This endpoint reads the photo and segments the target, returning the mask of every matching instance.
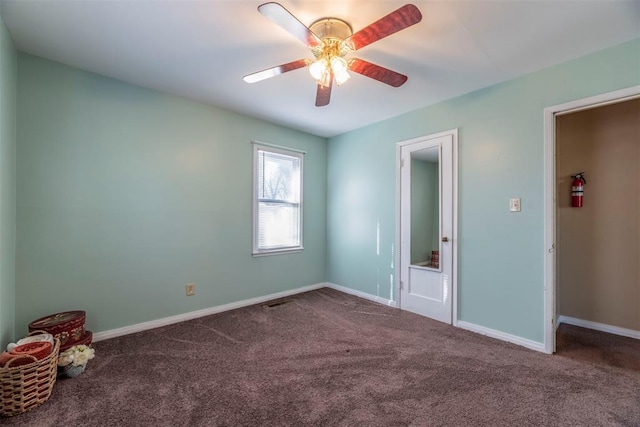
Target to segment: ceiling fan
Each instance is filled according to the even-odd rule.
[[[346,21],[335,18],[323,18],[314,22],[310,27],[306,26],[281,5],[270,1],[257,7],[259,12],[280,26],[309,47],[316,60],[301,59],[244,76],[244,82],[253,83],[301,68],[309,66],[309,71],[317,83],[316,107],[325,106],[330,103],[331,88],[334,81],[339,86],[350,78],[349,71],[363,75],[394,87],[399,87],[407,81],[407,76],[358,58],[344,58],[348,55],[370,44],[422,21],[422,16],[418,8],[412,4],[407,4],[401,7],[355,33]]]

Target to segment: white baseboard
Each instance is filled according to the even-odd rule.
[[[348,294],[352,295],[375,302],[380,304],[385,305],[392,307],[398,307],[397,301],[390,300],[360,291],[349,288],[332,283],[327,282],[325,285],[327,287]]]
[[[117,337],[173,324],[206,316],[252,305],[305,292],[316,290],[325,287],[325,282],[294,289],[271,294],[204,309],[141,323],[96,333],[93,336],[93,342],[95,342]]]
[[[559,315],[557,319],[557,324],[558,326],[563,323],[599,331],[632,338],[640,339],[640,331],[609,325],[591,321],[579,319],[567,316]]]
[[[458,320],[457,325],[458,327],[493,338],[519,345],[540,352],[546,352],[545,347],[543,343],[531,340],[499,331],[464,321]]]

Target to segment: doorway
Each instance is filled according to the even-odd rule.
[[[398,204],[398,278],[400,308],[449,324],[456,323],[456,273],[457,259],[456,255],[457,189],[457,129],[401,142],[397,144]]]
[[[599,115],[606,110],[598,107],[616,107],[640,97],[640,85],[626,89],[547,108],[545,112],[545,331],[545,352],[553,354],[556,350],[556,330],[560,322],[570,323],[571,316],[560,316],[562,309],[568,313],[594,313],[595,318],[614,318],[621,315],[610,307],[614,290],[620,286],[615,277],[619,272],[613,262],[604,260],[629,234],[606,231],[619,225],[623,210],[609,200],[616,192],[623,191],[624,182],[607,182],[617,171],[615,165],[602,166],[607,159],[617,157],[621,163],[628,154],[620,158],[621,147],[615,148],[617,142],[615,134],[604,138],[598,150],[591,150],[587,153],[576,152],[576,148],[563,146],[560,153],[558,144],[559,132],[564,136],[566,125],[581,117],[572,113],[584,114],[588,121],[578,128],[582,131],[589,126],[594,114]],[[570,174],[585,172],[589,183],[589,171],[577,170],[569,173],[566,169],[579,168],[573,157],[580,158],[579,164],[588,167],[592,174],[591,190],[585,184],[585,197],[591,196],[591,204],[582,208],[571,208],[570,191]],[[618,334],[623,328],[612,327],[608,330],[602,328],[604,323],[593,321],[580,325]],[[598,288],[598,274],[601,280],[610,285]],[[578,242],[586,235],[595,236],[587,242]],[[577,251],[586,253],[581,259],[574,259]],[[603,260],[595,271],[591,271],[598,260]],[[637,200],[638,195],[634,193],[628,200]],[[574,299],[573,304],[566,304],[569,297]],[[585,143],[584,134],[578,143]],[[579,147],[587,150],[587,143]],[[594,214],[600,222],[593,222]],[[589,288],[594,291],[587,296]],[[601,128],[598,137],[602,139]],[[635,246],[639,245],[636,237]],[[560,295],[563,299],[560,306]]]

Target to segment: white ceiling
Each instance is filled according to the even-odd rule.
[[[305,68],[253,84],[246,84],[241,78],[246,74],[301,58],[312,58],[310,51],[295,38],[259,13],[256,8],[262,1],[114,0],[0,0],[0,11],[17,49],[75,67],[264,119],[325,137],[332,136],[623,42],[640,37],[640,1],[517,1],[413,1],[423,14],[422,22],[362,49],[352,55],[408,75],[408,82],[400,88],[394,88],[357,74],[341,87],[333,88],[330,106],[315,108],[315,83]],[[281,0],[281,4],[307,26],[321,17],[336,17],[348,21],[356,31],[403,5],[406,1],[377,1],[347,0],[337,1]]]

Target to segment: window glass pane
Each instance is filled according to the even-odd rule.
[[[277,200],[286,201],[292,203],[299,203],[299,178],[300,158],[260,150],[259,155],[258,176],[261,178],[258,183],[258,199]]]
[[[258,247],[261,249],[269,249],[300,246],[299,225],[299,209],[297,205],[275,203],[259,202],[259,214]]]

